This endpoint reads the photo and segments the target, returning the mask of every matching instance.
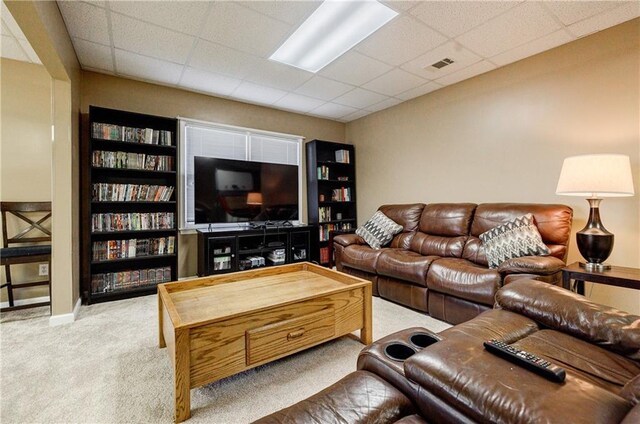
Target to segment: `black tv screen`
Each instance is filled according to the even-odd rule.
[[[289,221],[298,219],[298,166],[290,165],[201,157],[194,157],[194,183],[195,223],[234,223],[256,221],[262,222],[271,221]]]

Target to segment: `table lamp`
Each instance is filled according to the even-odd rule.
[[[601,271],[611,268],[603,262],[610,256],[614,243],[614,235],[605,229],[601,221],[599,211],[599,205],[603,197],[615,197],[634,196],[634,190],[629,156],[617,154],[593,154],[568,157],[564,161],[555,194],[574,196],[586,196],[590,206],[589,218],[585,227],[577,233],[577,245],[580,252],[587,262],[579,264],[589,271]]]

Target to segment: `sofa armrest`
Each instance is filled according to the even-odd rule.
[[[359,236],[355,234],[342,234],[334,237],[333,242],[341,245],[345,247],[354,244],[358,244],[363,245],[367,243]]]
[[[496,304],[502,308],[525,316],[547,327],[573,336],[626,356],[636,361],[640,360],[640,317],[606,306],[592,302],[582,296],[565,289],[542,282],[531,280],[517,280],[501,288],[496,294]]]
[[[522,257],[509,259],[499,265],[498,272],[504,276],[505,275],[521,273],[525,273],[543,275],[549,275],[554,274],[562,270],[565,266],[565,262],[553,256],[526,256]]]

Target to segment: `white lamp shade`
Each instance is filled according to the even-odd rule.
[[[618,154],[593,154],[569,157],[564,160],[557,187],[556,194],[562,195],[599,197],[613,197],[634,196],[634,189],[629,156]]]

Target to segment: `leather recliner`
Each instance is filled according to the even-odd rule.
[[[592,302],[565,289],[534,280],[518,280],[500,289],[496,296],[496,308],[435,335],[438,340],[402,361],[392,360],[383,354],[387,345],[402,340],[416,329],[410,329],[385,337],[362,351],[358,360],[358,370],[318,394],[259,420],[260,424],[321,422],[326,423],[506,423],[529,424],[557,423],[588,424],[612,423],[633,424],[640,422],[640,317]],[[563,383],[556,383],[484,350],[483,341],[496,338],[565,368],[566,378]]]
[[[373,294],[429,314],[436,318],[455,324],[468,320],[492,307],[497,289],[519,278],[534,278],[555,284],[560,281],[561,268],[565,267],[573,213],[571,208],[563,205],[543,204],[491,203],[477,205],[472,203],[455,203],[427,204],[417,203],[400,205],[383,205],[378,209],[403,227],[403,231],[394,237],[388,247],[374,251],[361,237],[354,234],[339,235],[333,239],[337,270],[372,281]],[[551,251],[550,256],[530,256],[507,260],[496,269],[490,269],[479,235],[489,229],[531,212],[543,241]]]

